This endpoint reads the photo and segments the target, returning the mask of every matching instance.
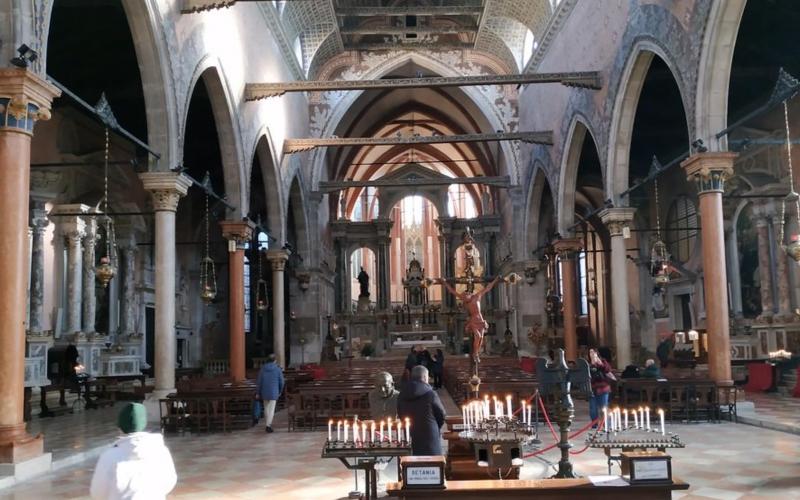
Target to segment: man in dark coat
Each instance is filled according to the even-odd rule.
[[[398,416],[402,419],[409,418],[411,427],[410,433],[411,437],[412,454],[418,456],[442,455],[440,432],[445,420],[445,412],[441,401],[437,393],[428,385],[428,370],[424,366],[418,365],[411,370],[411,380],[403,386],[398,398]]]

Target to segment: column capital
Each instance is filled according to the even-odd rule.
[[[70,240],[77,240],[78,242],[86,236],[86,223],[84,216],[90,210],[89,206],[82,204],[64,204],[54,206],[50,212],[50,216],[54,219],[59,230],[64,236]]]
[[[553,243],[553,247],[562,260],[570,259],[574,259],[576,255],[582,248],[583,243],[580,238],[574,237],[576,238],[565,238],[557,240]]]
[[[272,271],[282,271],[285,269],[285,265],[288,260],[289,256],[289,251],[281,249],[279,250],[267,250],[266,256],[271,265]]]
[[[703,153],[695,153],[681,163],[681,167],[686,171],[687,179],[696,182],[699,194],[724,191],[724,182],[733,175],[733,164],[738,155],[737,153],[729,152],[705,152]]]
[[[636,209],[629,207],[622,207],[618,208],[607,208],[599,213],[601,220],[607,227],[612,237],[622,235],[624,227],[629,225],[633,220]]]
[[[175,212],[180,198],[186,195],[192,183],[190,179],[182,174],[171,172],[148,172],[139,174],[139,177],[142,182],[144,189],[150,191],[153,197],[154,207],[155,211],[168,211]]]
[[[61,95],[60,90],[33,72],[26,69],[14,68],[0,68],[0,130],[11,130],[20,131],[32,135],[36,121],[49,119],[51,115],[50,111],[53,99]]]
[[[243,249],[245,244],[252,240],[255,227],[255,224],[251,221],[246,219],[244,220],[234,220],[220,221],[219,224],[222,230],[222,234],[225,239],[235,242],[237,249]]]

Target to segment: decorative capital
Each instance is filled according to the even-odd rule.
[[[181,10],[182,13],[196,13],[216,9],[231,7],[236,3],[236,0],[184,0],[184,4]]]
[[[50,213],[50,217],[55,221],[61,234],[67,238],[68,244],[75,245],[79,245],[81,240],[86,236],[86,223],[83,216],[90,210],[89,206],[82,204],[65,204],[59,205],[53,207]]]
[[[236,249],[243,249],[246,243],[252,240],[255,224],[249,220],[240,220],[238,221],[220,221],[219,223],[221,227],[223,237],[230,241],[235,242]]]
[[[189,178],[181,174],[170,172],[146,172],[139,175],[145,189],[152,193],[155,211],[168,211],[175,212],[180,198],[186,195],[192,183]]]
[[[582,248],[582,242],[580,238],[563,238],[565,239],[556,240],[553,245],[554,249],[557,253],[561,260],[568,260],[575,259],[578,253]]]
[[[289,256],[289,252],[285,250],[282,249],[278,250],[268,250],[266,256],[271,265],[272,271],[282,271],[285,269],[285,265],[288,260]]]
[[[633,220],[636,209],[627,207],[622,208],[609,208],[605,209],[599,213],[601,220],[607,227],[611,236],[622,236],[624,227],[628,226]]]
[[[682,168],[686,171],[687,179],[696,182],[699,194],[718,192],[724,192],[724,182],[733,175],[733,165],[738,154],[730,152],[700,152],[692,155],[681,163]]]
[[[32,71],[18,68],[0,68],[0,130],[11,130],[23,132],[32,135],[36,120],[49,120],[52,100],[61,95],[61,91]]]

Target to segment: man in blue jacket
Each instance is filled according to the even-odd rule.
[[[263,401],[266,421],[266,433],[273,433],[272,424],[277,400],[283,391],[284,387],[284,378],[282,370],[276,363],[276,358],[275,354],[270,354],[266,363],[262,366],[257,379],[257,386],[256,399]]]

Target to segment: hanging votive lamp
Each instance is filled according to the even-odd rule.
[[[651,254],[651,263],[654,281],[657,286],[662,287],[668,284],[670,280],[668,268],[669,255],[667,251],[665,243],[659,239],[654,242]]]
[[[95,275],[105,289],[111,280],[115,276],[117,260],[116,255],[116,243],[113,219],[108,215],[108,170],[109,148],[109,131],[107,126],[105,132],[104,165],[104,189],[102,202],[103,206],[102,226],[105,233],[105,256],[101,257],[99,264],[95,267]]]
[[[217,294],[217,289],[215,273],[215,266],[213,261],[209,256],[205,256],[201,262],[200,278],[201,286],[201,298],[206,305],[210,304],[215,298]]]
[[[800,235],[795,234],[790,235],[788,244],[786,244],[784,239],[787,214],[787,204],[794,209],[794,214],[796,227],[800,228],[800,196],[795,190],[795,186],[793,176],[792,153],[792,144],[789,123],[788,103],[785,99],[783,103],[784,110],[785,140],[786,155],[788,175],[789,191],[786,197],[782,200],[780,214],[780,227],[779,244],[787,254],[791,258],[796,262],[800,262]]]
[[[112,278],[115,276],[116,270],[111,264],[110,258],[107,256],[105,256],[100,259],[100,264],[96,267],[95,272],[97,278],[104,287],[107,287]]]
[[[267,310],[269,305],[268,297],[267,292],[267,282],[263,279],[259,279],[257,283],[256,305],[256,309],[262,312]]]

